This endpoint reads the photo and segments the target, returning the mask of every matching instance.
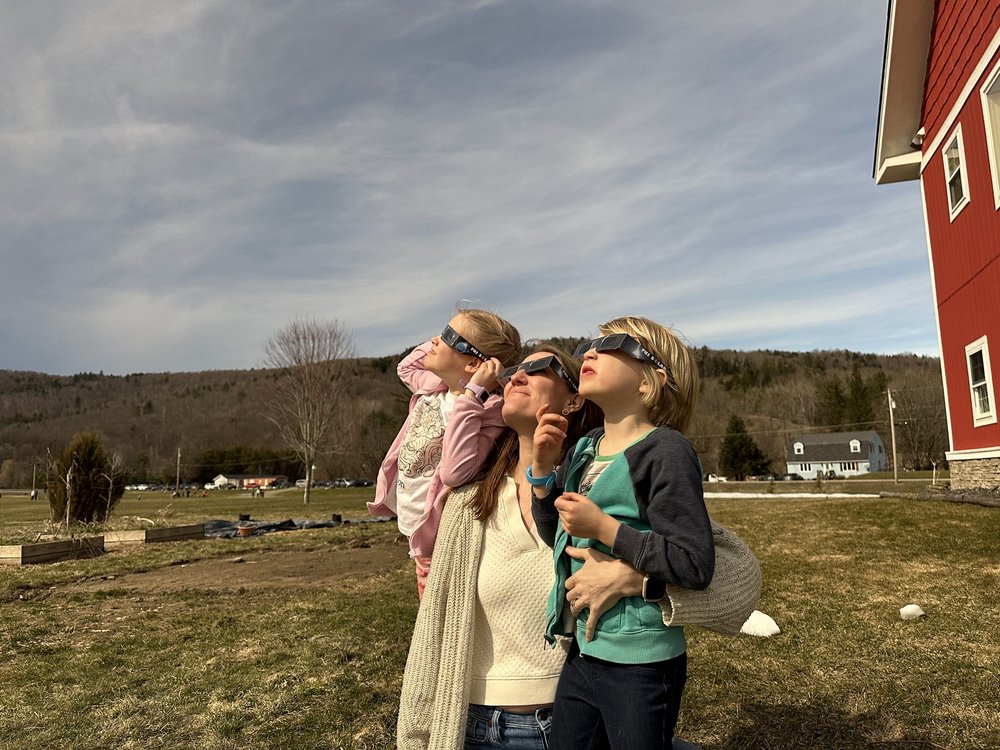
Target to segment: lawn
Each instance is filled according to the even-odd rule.
[[[242,539],[194,541],[143,546],[94,559],[0,570],[0,746],[3,750],[137,748],[391,748],[399,684],[417,603],[412,573],[398,536],[386,524],[355,524],[339,528],[291,532]],[[1000,624],[1000,509],[939,501],[903,499],[761,499],[710,499],[712,515],[748,539],[762,561],[766,585],[760,606],[784,631],[769,640],[689,631],[690,670],[680,724],[680,735],[710,749],[838,750],[852,748],[996,750],[1000,745]],[[306,511],[299,496],[257,499],[215,496],[209,499],[128,498],[121,508],[124,514],[181,523],[248,513],[266,520],[361,513],[370,489],[318,492]],[[0,531],[7,539],[32,525],[32,512],[0,500]],[[897,610],[912,601],[928,613],[917,621],[902,621]],[[276,561],[283,566],[301,560],[299,574],[268,572]],[[376,566],[351,564],[361,558],[384,561]]]

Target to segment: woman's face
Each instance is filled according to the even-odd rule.
[[[530,426],[537,424],[537,412],[544,404],[548,404],[547,412],[560,412],[573,395],[565,381],[549,368],[528,375],[523,371],[517,371],[504,388],[504,400],[502,408],[503,419],[510,426],[516,429],[520,425]],[[540,351],[527,356],[522,362],[528,362],[548,356],[551,352]]]

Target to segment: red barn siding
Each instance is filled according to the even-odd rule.
[[[935,20],[932,28],[923,106],[922,122],[926,130],[926,144],[933,140],[982,56],[1000,27],[1000,4],[995,0],[938,0],[935,4]]]
[[[952,430],[952,449],[957,451],[1000,446],[1000,423],[974,428],[965,347],[985,334],[989,340],[995,399],[1000,396],[1000,312],[1000,214],[995,207],[980,92],[981,79],[946,135],[947,140],[956,125],[961,124],[970,203],[950,222],[942,154],[946,140],[928,162],[921,176],[925,202],[939,324]],[[986,44],[970,45],[979,50],[965,67],[970,75],[981,58]],[[968,81],[962,79],[953,81],[953,96],[957,96]],[[983,74],[985,79],[1000,58],[999,52]],[[947,114],[954,105],[949,102],[942,110]],[[940,26],[945,27],[949,19],[941,19]]]

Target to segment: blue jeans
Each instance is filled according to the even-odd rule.
[[[552,708],[543,708],[529,714],[518,714],[506,712],[495,707],[469,704],[465,743],[466,750],[478,750],[500,748],[507,750],[548,750]]]
[[[574,640],[559,680],[553,710],[551,750],[670,750],[686,677],[686,653],[665,661],[643,664],[618,664],[582,655]]]

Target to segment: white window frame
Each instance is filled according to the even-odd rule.
[[[995,209],[1000,210],[1000,63],[998,63],[986,80],[980,91],[993,189]]]
[[[793,451],[794,455],[804,455],[804,446],[801,442],[797,442],[793,444]]]
[[[998,423],[997,408],[994,392],[987,336],[982,336],[965,347],[966,362],[969,380],[971,402],[974,427],[978,427]],[[984,382],[973,382],[973,374],[971,364],[971,357],[977,353],[981,353],[984,369]],[[989,411],[980,410],[980,400],[977,395],[977,388],[985,388],[987,398],[989,402]]]
[[[856,439],[852,439],[849,444],[851,453],[861,453],[861,445],[860,441]]]
[[[958,124],[946,142],[941,152],[945,185],[945,190],[949,207],[950,220],[954,221],[957,216],[970,202],[967,169],[967,162],[965,156],[961,124]],[[952,204],[951,183],[957,172],[962,188],[962,196],[957,203]],[[956,171],[949,173],[947,153],[956,144],[958,153],[959,163]]]

